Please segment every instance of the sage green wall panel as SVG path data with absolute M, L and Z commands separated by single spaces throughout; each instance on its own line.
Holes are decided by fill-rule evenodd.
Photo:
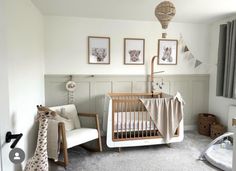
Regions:
M 77 83 L 77 87 L 74 93 L 73 92 L 74 96 L 74 101 L 77 107 L 78 112 L 92 112 L 93 110 L 93 109 L 90 102 L 91 98 L 90 94 L 91 90 L 90 85 L 91 87 L 91 83 L 89 82 L 75 82 Z
M 192 113 L 194 118 L 193 119 L 197 120 L 197 115 L 195 115 L 199 113 L 203 113 L 207 111 L 208 111 L 208 104 L 209 102 L 207 97 L 206 94 L 209 94 L 208 84 L 202 80 L 203 81 L 193 81 L 192 86 L 193 86 L 192 91 L 192 100 L 193 98 L 192 105 Z
M 113 92 L 129 92 L 127 93 L 132 92 L 132 87 L 133 85 L 131 81 L 115 81 L 113 84 Z
M 135 93 L 142 93 L 145 92 L 143 93 L 147 92 L 148 88 L 147 86 L 147 82 L 145 81 L 134 81 L 133 84 L 133 88 L 132 92 Z
M 100 125 L 102 129 L 104 110 L 105 100 L 105 96 L 112 91 L 112 82 L 101 82 L 99 81 L 95 83 L 94 88 L 94 96 L 93 96 L 95 99 L 95 112 L 99 114 L 100 124 Z
M 105 104 L 105 95 L 110 92 L 150 92 L 150 83 L 145 75 L 73 75 L 73 79 L 77 84 L 77 90 L 73 93 L 74 97 L 74 102 L 77 107 L 79 112 L 95 112 L 99 114 L 99 118 L 101 126 L 101 128 L 106 128 L 106 114 L 108 105 L 107 100 Z M 161 75 L 155 76 L 155 83 L 159 83 L 164 82 L 162 89 L 156 89 L 159 91 L 174 95 L 178 91 L 181 93 L 186 103 L 184 107 L 184 111 L 185 113 L 184 118 L 185 128 L 196 127 L 197 123 L 197 117 L 198 113 L 203 112 L 208 112 L 209 82 L 209 75 L 206 74 L 202 75 Z M 65 87 L 66 82 L 70 79 L 69 75 L 45 75 L 45 97 L 46 105 L 51 106 L 66 104 L 68 104 L 69 94 L 66 90 Z M 94 122 L 88 121 L 82 118 L 83 125 L 94 125 Z
M 50 80 L 52 81 L 46 82 L 45 87 L 45 95 L 47 96 L 45 100 L 45 103 L 49 106 L 54 106 L 66 104 L 68 103 L 68 93 L 69 92 L 65 91 L 65 82 L 56 81 Z

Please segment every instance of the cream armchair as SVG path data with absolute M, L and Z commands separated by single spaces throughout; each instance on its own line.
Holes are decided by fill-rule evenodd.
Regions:
M 63 152 L 63 160 L 61 161 L 57 161 L 57 163 L 62 165 L 65 167 L 67 166 L 69 162 L 67 149 L 71 148 L 75 146 L 80 145 L 93 140 L 97 139 L 97 141 L 98 151 L 102 151 L 102 145 L 100 131 L 99 125 L 98 114 L 94 113 L 78 113 L 74 104 L 69 104 L 71 105 L 67 105 L 51 107 L 49 108 L 59 114 L 58 117 L 61 118 L 68 118 L 64 120 L 62 119 L 56 119 L 57 121 L 58 135 L 57 137 L 60 144 L 59 146 L 60 148 L 60 152 Z M 88 117 L 95 119 L 96 127 L 97 128 L 82 128 L 80 122 L 79 116 Z

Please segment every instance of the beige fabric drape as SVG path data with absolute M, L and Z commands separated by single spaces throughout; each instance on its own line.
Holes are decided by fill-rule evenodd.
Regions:
M 161 134 L 166 142 L 168 143 L 172 137 L 173 137 L 175 132 L 179 125 L 179 124 L 183 117 L 183 108 L 184 102 L 179 92 L 178 94 L 177 92 L 176 96 L 172 97 L 162 98 L 142 98 L 140 99 L 146 108 L 155 124 Z

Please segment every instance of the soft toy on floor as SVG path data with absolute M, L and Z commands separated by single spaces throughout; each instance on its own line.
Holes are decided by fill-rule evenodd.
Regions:
M 47 144 L 47 137 L 48 119 L 54 118 L 53 117 L 57 114 L 53 111 L 52 111 L 49 109 L 40 105 L 41 106 L 37 106 L 38 111 L 37 114 L 37 119 L 39 122 L 39 126 L 37 144 L 36 149 L 34 154 L 32 158 L 30 158 L 27 162 L 24 170 L 27 171 L 48 171 L 48 163 Z

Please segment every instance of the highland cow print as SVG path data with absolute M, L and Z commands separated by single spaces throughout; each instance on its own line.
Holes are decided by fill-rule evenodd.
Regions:
M 92 48 L 92 55 L 96 57 L 98 63 L 99 62 L 103 62 L 105 58 L 107 55 L 107 49 L 105 48 Z
M 140 60 L 139 56 L 140 56 L 141 51 L 139 50 L 130 50 L 129 53 L 130 57 L 130 61 L 132 62 L 136 62 Z

